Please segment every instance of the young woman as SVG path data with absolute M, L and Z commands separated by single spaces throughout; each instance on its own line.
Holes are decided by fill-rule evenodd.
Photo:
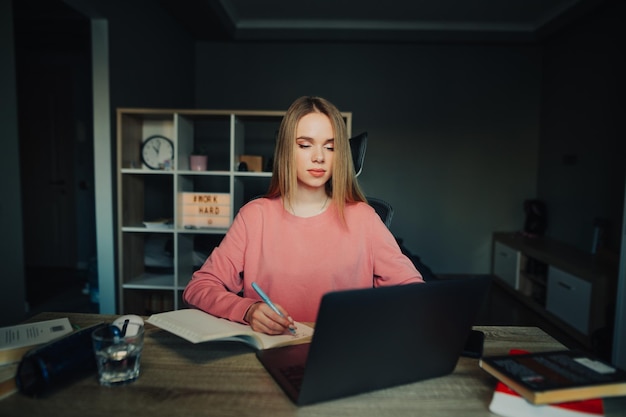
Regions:
M 294 325 L 292 321 L 315 322 L 321 298 L 328 291 L 423 282 L 422 277 L 408 258 L 402 254 L 394 238 L 373 209 L 368 205 L 355 177 L 345 123 L 338 109 L 325 99 L 317 97 L 301 97 L 290 106 L 280 125 L 274 158 L 273 174 L 267 195 L 248 203 L 242 207 L 220 245 L 214 249 L 200 270 L 195 272 L 182 297 L 188 304 L 216 316 L 251 325 L 254 330 L 270 334 L 281 334 Z M 276 305 L 284 317 L 275 313 L 259 296 L 251 286 L 255 281 Z

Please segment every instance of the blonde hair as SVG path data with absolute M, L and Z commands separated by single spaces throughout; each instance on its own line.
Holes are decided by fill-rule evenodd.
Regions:
M 332 177 L 326 184 L 326 193 L 332 200 L 341 218 L 345 223 L 344 212 L 345 205 L 361 201 L 366 202 L 366 198 L 362 192 L 356 178 L 345 122 L 339 110 L 330 102 L 320 97 L 303 96 L 293 102 L 282 119 L 279 130 L 274 155 L 273 173 L 266 197 L 274 198 L 282 196 L 288 203 L 293 198 L 297 185 L 297 175 L 295 163 L 295 143 L 297 126 L 301 118 L 308 114 L 316 112 L 326 115 L 330 120 L 334 135 L 334 149 Z

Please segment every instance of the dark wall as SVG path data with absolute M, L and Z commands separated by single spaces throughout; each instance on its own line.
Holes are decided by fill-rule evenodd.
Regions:
M 13 9 L 10 1 L 2 0 L 0 4 L 0 50 L 5 54 L 0 61 L 0 90 L 2 94 L 0 101 L 0 132 L 3 138 L 3 153 L 6 157 L 4 161 L 0 166 L 0 185 L 6 197 L 0 201 L 0 226 L 3 231 L 3 238 L 0 242 L 0 261 L 3 266 L 3 275 L 0 281 L 0 326 L 8 326 L 20 321 L 25 317 L 25 291 L 23 257 L 23 239 L 21 194 L 19 177 L 20 173 L 19 153 L 16 78 L 14 50 L 13 24 L 12 17 Z
M 193 106 L 194 94 L 194 44 L 191 35 L 186 32 L 167 14 L 148 0 L 124 2 L 124 7 L 119 7 L 119 2 L 102 1 L 102 7 L 106 11 L 109 27 L 111 102 L 114 107 L 162 107 L 187 108 Z
M 518 230 L 523 224 L 522 201 L 535 196 L 539 131 L 541 72 L 540 48 L 529 46 L 383 44 L 291 43 L 197 43 L 196 64 L 196 106 L 200 108 L 219 108 L 285 110 L 296 97 L 303 95 L 321 95 L 333 101 L 341 110 L 353 112 L 353 133 L 369 132 L 368 151 L 360 180 L 367 194 L 388 200 L 396 208 L 391 230 L 436 273 L 484 273 L 490 270 L 491 232 L 498 230 Z
M 538 194 L 547 202 L 549 223 L 547 234 L 577 246 L 586 251 L 591 250 L 594 218 L 608 219 L 606 248 L 617 255 L 621 236 L 626 168 L 626 128 L 624 123 L 626 112 L 626 82 L 626 45 L 623 28 L 626 15 L 626 4 L 622 1 L 609 1 L 584 20 L 559 33 L 547 42 L 544 49 L 541 137 Z
M 116 170 L 116 145 L 117 141 L 116 120 L 116 109 L 122 107 L 155 108 L 191 108 L 194 104 L 194 39 L 175 20 L 152 0 L 139 0 L 128 2 L 101 0 L 90 0 L 90 7 L 86 9 L 92 18 L 105 19 L 108 27 L 109 76 L 111 119 L 111 165 L 114 178 Z M 116 183 L 113 179 L 113 197 L 117 196 Z M 117 207 L 114 202 L 111 207 Z
M 43 267 L 74 268 L 78 265 L 86 265 L 95 254 L 93 163 L 92 114 L 90 21 L 59 0 L 23 0 L 14 4 L 16 74 L 18 101 L 22 202 L 24 222 L 24 244 L 25 264 L 26 268 Z M 32 282 L 27 285 L 30 293 L 36 285 Z

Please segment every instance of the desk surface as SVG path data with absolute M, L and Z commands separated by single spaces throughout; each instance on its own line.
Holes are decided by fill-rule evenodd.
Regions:
M 124 387 L 100 387 L 95 375 L 84 378 L 45 398 L 33 399 L 17 393 L 0 401 L 0 415 L 8 417 L 19 416 L 83 416 L 99 417 L 148 416 L 153 417 L 170 416 L 350 416 L 359 417 L 391 415 L 398 416 L 489 416 L 488 407 L 496 381 L 480 368 L 476 359 L 461 358 L 451 375 L 310 406 L 300 407 L 293 405 L 255 357 L 254 352 L 243 344 L 231 342 L 214 342 L 194 345 L 183 339 L 148 324 L 141 362 L 141 374 L 138 380 Z M 541 351 L 563 348 L 561 344 L 538 328 L 530 327 L 480 326 L 476 328 L 485 332 L 485 355 L 504 354 L 511 348 Z M 68 313 L 45 313 L 34 317 L 32 321 L 68 316 L 73 324 L 83 327 L 104 321 L 111 322 L 115 316 Z M 605 416 L 626 416 L 626 396 L 605 400 Z

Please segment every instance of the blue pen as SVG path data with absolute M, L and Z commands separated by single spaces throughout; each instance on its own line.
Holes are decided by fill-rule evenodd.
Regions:
M 256 283 L 257 282 L 253 282 L 251 285 L 252 287 L 269 307 L 280 316 L 284 318 L 286 317 L 278 310 L 278 309 L 264 292 Z M 295 330 L 291 327 L 289 327 L 289 331 L 293 334 L 295 335 L 296 334 Z

